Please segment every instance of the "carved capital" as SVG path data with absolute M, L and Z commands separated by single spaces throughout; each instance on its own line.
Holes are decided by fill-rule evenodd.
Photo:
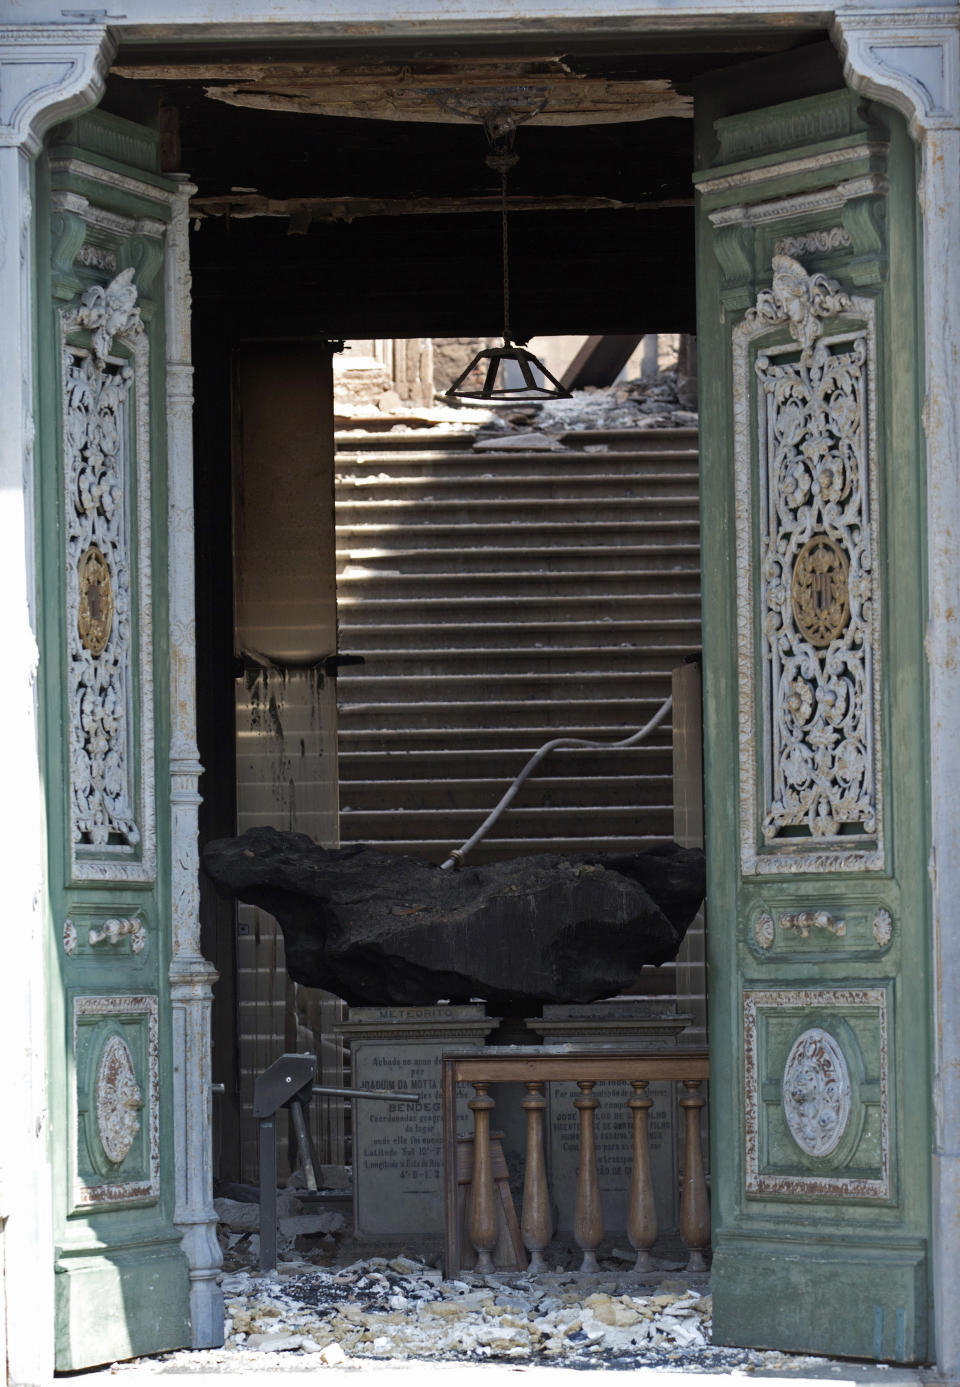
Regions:
M 0 27 L 0 146 L 20 147 L 30 158 L 39 152 L 44 134 L 53 124 L 94 106 L 102 94 L 107 70 L 115 50 L 115 43 L 104 25 L 43 25 Z
M 912 135 L 919 140 L 927 130 L 960 128 L 960 11 L 954 6 L 905 12 L 874 12 L 837 14 L 832 34 L 843 59 L 845 79 L 854 90 L 900 111 L 908 121 Z

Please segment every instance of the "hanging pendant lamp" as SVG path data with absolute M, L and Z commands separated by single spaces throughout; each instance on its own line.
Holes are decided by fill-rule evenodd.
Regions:
M 513 341 L 510 324 L 510 295 L 507 184 L 508 172 L 518 158 L 509 147 L 515 132 L 515 123 L 504 118 L 504 112 L 497 112 L 500 118 L 493 152 L 486 156 L 486 164 L 500 173 L 501 188 L 502 269 L 503 273 L 503 319 L 502 346 L 485 348 L 478 353 L 463 372 L 444 393 L 445 397 L 489 405 L 530 402 L 570 397 L 570 393 L 531 351 Z M 518 366 L 523 384 L 509 383 L 506 369 L 511 362 Z M 482 384 L 469 386 L 467 382 L 482 373 Z M 489 117 L 485 122 L 489 136 L 493 122 Z

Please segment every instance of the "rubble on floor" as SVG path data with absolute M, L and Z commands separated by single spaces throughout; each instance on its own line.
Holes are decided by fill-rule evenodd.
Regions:
M 480 450 L 506 447 L 536 451 L 554 450 L 561 446 L 554 437 L 565 433 L 598 430 L 685 428 L 698 426 L 696 403 L 675 370 L 664 370 L 651 378 L 626 381 L 605 387 L 590 387 L 574 390 L 569 398 L 552 399 L 541 403 L 519 403 L 493 408 L 450 404 L 439 394 L 432 406 L 404 404 L 394 392 L 385 392 L 375 404 L 337 403 L 335 411 L 335 427 L 341 432 L 360 435 L 372 432 L 399 433 L 430 429 L 477 431 Z
M 549 400 L 538 406 L 517 411 L 499 411 L 494 421 L 481 425 L 479 438 L 507 438 L 517 432 L 534 433 L 548 436 L 590 430 L 658 429 L 697 427 L 696 404 L 679 389 L 677 371 L 664 370 L 655 377 L 622 382 L 608 387 L 589 387 L 573 391 L 570 397 Z
M 574 391 L 570 398 L 548 401 L 541 407 L 536 423 L 540 429 L 548 432 L 577 431 L 588 429 L 608 430 L 692 427 L 697 425 L 698 417 L 696 411 L 681 403 L 677 393 L 675 371 L 665 371 L 652 381 L 636 380 L 604 388 L 588 388 Z
M 681 1275 L 645 1285 L 616 1268 L 588 1277 L 572 1271 L 538 1275 L 464 1273 L 446 1282 L 439 1270 L 414 1257 L 372 1257 L 325 1271 L 301 1262 L 282 1263 L 275 1273 L 237 1272 L 222 1277 L 226 1311 L 226 1343 L 221 1350 L 179 1351 L 151 1361 L 153 1371 L 238 1372 L 291 1370 L 297 1365 L 356 1366 L 378 1361 L 501 1362 L 519 1366 L 556 1364 L 567 1368 L 640 1367 L 692 1371 L 770 1371 L 819 1365 L 825 1360 L 749 1350 L 715 1348 L 710 1345 L 712 1303 L 704 1285 L 691 1287 Z M 115 1365 L 113 1372 L 137 1365 Z
M 228 1349 L 257 1354 L 298 1351 L 336 1358 L 517 1359 L 592 1361 L 599 1355 L 643 1359 L 649 1352 L 670 1357 L 709 1347 L 711 1300 L 700 1291 L 674 1279 L 646 1289 L 615 1271 L 608 1276 L 580 1277 L 575 1271 L 536 1276 L 461 1273 L 461 1277 L 445 1282 L 440 1271 L 412 1258 L 371 1257 L 341 1269 L 322 1270 L 285 1263 L 269 1277 L 242 1271 L 224 1278 Z

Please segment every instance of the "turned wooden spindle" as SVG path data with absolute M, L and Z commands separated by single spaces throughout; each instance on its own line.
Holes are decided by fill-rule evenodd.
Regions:
M 467 1103 L 474 1116 L 474 1161 L 472 1177 L 468 1229 L 471 1242 L 477 1253 L 477 1272 L 488 1273 L 495 1270 L 491 1253 L 497 1244 L 498 1232 L 495 1201 L 495 1192 L 490 1142 L 490 1114 L 495 1105 L 494 1100 L 488 1096 L 489 1082 L 476 1080 L 473 1084 L 476 1097 Z
M 528 1080 L 525 1084 L 528 1094 L 521 1104 L 527 1113 L 526 1162 L 521 1219 L 521 1231 L 524 1245 L 529 1254 L 528 1271 L 535 1273 L 546 1272 L 548 1268 L 543 1258 L 543 1252 L 550 1242 L 552 1235 L 543 1141 L 543 1116 L 547 1105 L 543 1096 L 544 1082 Z
M 687 1097 L 680 1097 L 679 1104 L 685 1111 L 685 1153 L 684 1182 L 681 1202 L 680 1225 L 681 1236 L 690 1251 L 687 1271 L 694 1272 L 707 1270 L 703 1255 L 710 1242 L 710 1216 L 701 1145 L 701 1111 L 706 1101 L 697 1091 L 702 1081 L 685 1079 L 682 1084 L 688 1092 Z
M 577 1201 L 574 1224 L 574 1238 L 583 1253 L 581 1272 L 599 1272 L 596 1253 L 603 1236 L 603 1221 L 596 1160 L 594 1125 L 595 1110 L 599 1107 L 599 1100 L 592 1096 L 594 1081 L 578 1080 L 577 1085 L 582 1095 L 573 1101 L 580 1114 L 580 1132 Z
M 644 1094 L 649 1085 L 647 1080 L 630 1080 L 634 1094 L 627 1102 L 633 1113 L 633 1161 L 627 1222 L 627 1232 L 630 1243 L 637 1255 L 634 1270 L 640 1273 L 651 1270 L 650 1250 L 655 1243 L 658 1231 L 650 1165 L 648 1135 L 648 1111 L 653 1105 L 653 1099 Z

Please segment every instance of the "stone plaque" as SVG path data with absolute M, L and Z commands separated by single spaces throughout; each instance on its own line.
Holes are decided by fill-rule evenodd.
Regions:
M 355 1231 L 357 1238 L 410 1237 L 410 1251 L 415 1251 L 417 1237 L 439 1238 L 443 1232 L 441 1078 L 441 1052 L 481 1046 L 496 1022 L 487 1017 L 482 1005 L 350 1008 L 349 1020 L 336 1028 L 351 1042 L 353 1084 L 363 1088 L 420 1092 L 420 1106 L 359 1100 L 353 1103 Z M 457 1100 L 458 1134 L 472 1132 L 472 1117 L 466 1105 L 472 1091 L 462 1087 Z

